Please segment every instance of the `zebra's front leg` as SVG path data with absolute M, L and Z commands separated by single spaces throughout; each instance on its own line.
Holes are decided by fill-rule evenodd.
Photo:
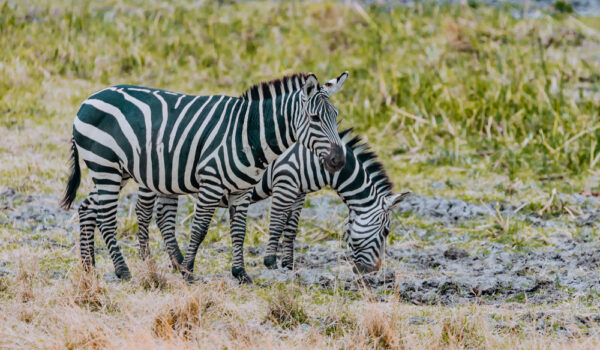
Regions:
M 271 215 L 271 219 L 269 231 L 269 240 L 267 248 L 263 262 L 265 266 L 269 269 L 277 269 L 277 254 L 280 237 L 290 214 L 289 211 L 280 210 L 276 212 L 272 209 Z
M 98 191 L 97 220 L 99 224 L 102 235 L 109 252 L 115 268 L 115 273 L 117 277 L 123 280 L 127 280 L 131 278 L 131 274 L 118 245 L 116 238 L 118 197 L 120 189 L 120 184 L 110 184 L 107 181 L 102 183 L 96 183 Z
M 266 253 L 264 259 L 264 265 L 270 269 L 277 269 L 276 257 L 279 243 L 281 236 L 289 217 L 291 209 L 297 197 L 298 196 L 282 190 L 278 191 L 277 188 L 273 193 L 273 198 L 271 208 L 271 218 L 269 230 L 269 240 Z
M 294 243 L 297 235 L 299 220 L 305 199 L 305 194 L 302 194 L 293 205 L 285 227 L 283 232 L 282 251 L 282 257 L 281 268 L 294 269 Z
M 192 225 L 191 239 L 185 256 L 181 265 L 181 271 L 186 281 L 191 282 L 193 279 L 193 273 L 196 254 L 200 245 L 206 236 L 210 222 L 219 203 L 220 198 L 212 198 L 199 194 L 195 204 L 195 210 Z
M 80 254 L 82 263 L 85 271 L 90 272 L 95 265 L 94 238 L 97 218 L 96 197 L 96 190 L 95 188 L 81 204 L 78 209 L 80 225 Z
M 138 191 L 138 197 L 135 210 L 138 222 L 138 240 L 140 257 L 144 260 L 150 257 L 149 234 L 148 227 L 152 217 L 156 197 L 156 193 L 146 188 L 140 187 Z
M 233 259 L 232 270 L 232 274 L 240 283 L 249 284 L 253 283 L 251 278 L 248 275 L 245 269 L 244 258 L 244 252 L 243 247 L 245 238 L 247 218 L 247 213 L 250 202 L 250 193 L 248 192 L 235 199 L 231 204 L 234 209 L 230 210 L 231 215 L 231 234 Z
M 178 205 L 178 196 L 165 196 L 161 195 L 158 200 L 157 209 L 157 217 L 156 222 L 167 248 L 167 251 L 171 260 L 173 268 L 177 270 L 181 270 L 181 265 L 184 259 L 177 242 L 175 234 L 176 217 Z

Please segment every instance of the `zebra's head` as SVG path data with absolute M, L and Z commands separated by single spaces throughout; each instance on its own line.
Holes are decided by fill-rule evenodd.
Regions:
M 308 75 L 305 82 L 302 87 L 302 105 L 300 117 L 296 119 L 296 127 L 298 140 L 301 144 L 314 152 L 323 164 L 326 170 L 332 173 L 342 169 L 345 164 L 346 151 L 341 139 L 337 130 L 337 120 L 338 112 L 330 100 L 330 96 L 339 91 L 348 76 L 348 72 L 344 72 L 340 76 L 329 81 L 321 87 L 316 77 L 313 73 Z
M 355 273 L 367 273 L 376 271 L 380 268 L 381 262 L 381 258 L 384 252 L 385 242 L 390 231 L 391 221 L 390 219 L 391 209 L 395 207 L 412 192 L 404 192 L 397 194 L 392 194 L 381 197 L 374 206 L 363 212 L 357 212 L 351 209 L 347 220 L 344 225 L 343 237 L 350 247 L 352 251 L 352 261 L 354 265 L 353 269 Z

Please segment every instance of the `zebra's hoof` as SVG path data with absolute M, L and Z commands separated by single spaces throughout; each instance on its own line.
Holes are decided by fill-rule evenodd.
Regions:
M 194 268 L 194 263 L 193 263 L 182 261 L 179 265 L 179 267 L 184 274 L 187 273 L 193 274 Z
M 182 272 L 183 277 L 185 282 L 189 284 L 193 284 L 194 282 L 198 280 L 194 275 L 193 273 L 186 272 Z
M 293 260 L 284 260 L 286 259 L 282 260 L 281 267 L 289 270 L 293 270 L 294 268 L 294 264 Z
M 187 264 L 183 263 L 184 264 L 179 265 L 180 270 L 184 279 L 187 283 L 191 283 L 194 282 L 195 278 L 193 272 L 193 263 L 191 267 L 185 266 L 191 264 Z
M 235 267 L 233 268 L 232 269 L 232 275 L 242 284 L 253 284 L 253 283 L 252 279 L 248 276 L 244 268 Z
M 264 265 L 269 269 L 275 269 L 277 268 L 276 259 L 276 255 L 268 255 L 264 257 Z
M 121 280 L 127 281 L 131 279 L 132 276 L 130 271 L 127 266 L 116 269 L 115 273 L 117 277 Z
M 185 269 L 185 268 L 182 263 L 183 259 L 183 257 L 182 256 L 180 260 L 178 257 L 172 257 L 171 260 L 171 265 L 174 271 L 184 271 Z

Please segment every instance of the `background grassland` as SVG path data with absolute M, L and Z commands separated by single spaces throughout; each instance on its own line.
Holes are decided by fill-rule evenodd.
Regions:
M 212 1 L 200 5 L 183 1 L 140 5 L 130 1 L 84 2 L 1 2 L 0 31 L 3 39 L 0 55 L 0 124 L 8 140 L 3 146 L 1 181 L 10 186 L 54 192 L 61 187 L 71 123 L 81 101 L 92 92 L 110 84 L 125 83 L 139 84 L 198 94 L 221 93 L 237 95 L 253 83 L 298 71 L 314 71 L 323 81 L 348 69 L 351 77 L 335 100 L 343 120 L 342 127 L 356 127 L 382 156 L 396 183 L 410 188 L 419 185 L 407 175 L 434 177 L 460 168 L 460 176 L 474 178 L 502 175 L 509 179 L 553 178 L 556 174 L 578 179 L 596 166 L 600 155 L 598 114 L 600 109 L 600 35 L 593 19 L 580 20 L 570 16 L 553 15 L 539 19 L 515 19 L 511 11 L 485 7 L 418 5 L 414 7 L 365 7 L 336 3 L 305 4 L 297 2 L 224 4 Z M 42 155 L 39 160 L 13 158 L 23 153 Z
M 167 4 L 129 0 L 93 2 L 25 0 L 0 2 L 0 193 L 9 187 L 21 194 L 48 194 L 44 199 L 49 208 L 64 188 L 72 123 L 80 103 L 93 92 L 111 84 L 139 84 L 193 94 L 221 93 L 237 95 L 254 83 L 299 71 L 312 71 L 324 81 L 348 69 L 350 77 L 339 94 L 332 98 L 343 119 L 341 128 L 354 127 L 379 154 L 397 188 L 408 188 L 419 194 L 461 198 L 476 203 L 496 201 L 515 205 L 546 220 L 558 217 L 559 224 L 547 227 L 497 214 L 452 225 L 407 214 L 395 217 L 406 227 L 407 237 L 392 234 L 390 241 L 400 241 L 416 249 L 455 237 L 470 252 L 486 250 L 489 242 L 502 244 L 512 251 L 550 246 L 548 236 L 556 233 L 574 237 L 582 230 L 569 219 L 582 210 L 575 204 L 565 204 L 553 194 L 599 191 L 600 133 L 600 20 L 553 13 L 541 18 L 516 19 L 517 8 L 423 4 L 412 7 L 368 7 L 339 3 L 269 2 L 249 3 L 172 1 Z M 531 305 L 521 301 L 504 305 L 412 306 L 392 298 L 383 304 L 367 289 L 354 294 L 338 289 L 327 291 L 290 284 L 269 287 L 238 286 L 225 279 L 193 286 L 183 285 L 178 275 L 162 273 L 169 270 L 165 254 L 157 258 L 158 266 L 145 266 L 135 257 L 135 244 L 124 245 L 136 279 L 129 283 L 107 283 L 104 279 L 82 275 L 76 262 L 76 218 L 59 227 L 35 233 L 11 224 L 0 228 L 0 268 L 7 266 L 19 273 L 0 277 L 0 347 L 52 348 L 147 347 L 197 347 L 209 344 L 216 348 L 314 347 L 362 348 L 598 348 L 597 327 L 572 323 L 574 319 L 597 308 L 597 296 L 584 295 L 556 305 Z M 203 273 L 228 273 L 230 254 L 207 251 L 199 258 Z M 129 210 L 119 211 L 120 242 L 134 241 L 135 221 L 130 200 Z M 250 223 L 247 246 L 266 242 L 267 221 Z M 217 241 L 227 236 L 227 226 L 221 221 L 212 227 L 207 240 Z M 113 270 L 105 250 L 98 254 L 98 271 L 102 274 Z M 323 228 L 302 224 L 301 235 L 323 238 Z M 90 178 L 85 176 L 81 196 L 90 188 Z M 338 232 L 335 219 L 326 231 Z M 189 202 L 183 210 L 187 216 L 193 210 Z M 153 253 L 163 244 L 155 239 Z M 189 231 L 189 222 L 177 227 Z M 260 264 L 258 255 L 248 260 Z

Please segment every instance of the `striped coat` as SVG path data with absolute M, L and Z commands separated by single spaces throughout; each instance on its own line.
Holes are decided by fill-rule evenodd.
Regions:
M 263 170 L 286 149 L 297 141 L 314 150 L 325 167 L 337 172 L 344 164 L 344 150 L 336 130 L 337 111 L 329 99 L 329 95 L 339 91 L 348 74 L 344 73 L 321 87 L 313 74 L 298 74 L 251 87 L 240 97 L 220 96 L 192 96 L 163 90 L 124 85 L 106 88 L 89 97 L 78 111 L 73 130 L 73 167 L 62 204 L 67 209 L 74 200 L 80 178 L 79 155 L 89 168 L 95 187 L 79 208 L 81 231 L 81 254 L 85 268 L 93 265 L 93 242 L 94 228 L 98 223 L 119 277 L 129 279 L 130 273 L 115 238 L 118 193 L 126 181 L 132 179 L 142 186 L 156 192 L 166 194 L 197 194 L 196 209 L 192 225 L 192 239 L 182 265 L 184 276 L 191 279 L 197 249 L 204 238 L 215 209 L 223 196 L 227 196 L 242 211 L 231 224 L 234 252 L 233 274 L 241 280 L 248 281 L 243 262 L 243 240 L 245 233 L 245 213 L 250 200 L 248 190 L 258 181 Z

